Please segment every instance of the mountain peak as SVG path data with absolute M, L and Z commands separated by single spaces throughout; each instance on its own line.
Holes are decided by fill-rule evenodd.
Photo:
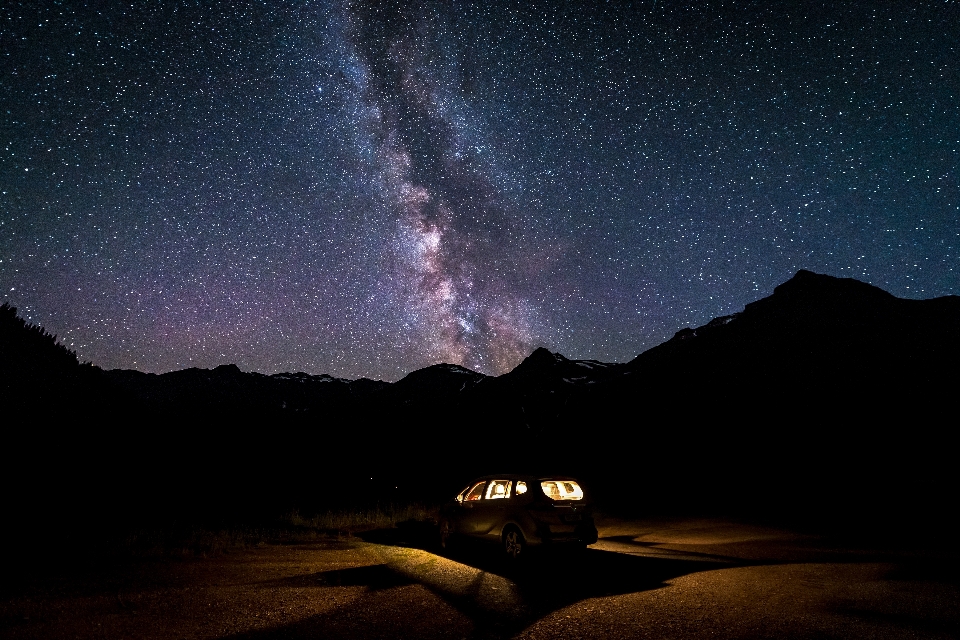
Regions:
M 933 353 L 955 350 L 958 345 L 954 328 L 960 310 L 960 299 L 942 298 L 924 301 L 901 299 L 875 286 L 850 278 L 842 278 L 801 270 L 791 279 L 776 287 L 772 295 L 747 304 L 742 312 L 716 319 L 698 328 L 681 330 L 670 340 L 639 355 L 628 365 L 634 370 L 644 366 L 678 371 L 698 370 L 701 375 L 721 378 L 758 380 L 756 371 L 780 371 L 779 379 L 809 385 L 811 380 L 839 380 L 828 376 L 844 370 L 849 378 L 867 379 L 877 371 L 890 371 L 894 361 L 909 362 L 922 352 Z M 825 367 L 825 362 L 842 363 Z
M 531 365 L 544 366 L 550 366 L 567 361 L 567 358 L 561 354 L 552 352 L 544 347 L 538 347 L 522 362 L 520 366 L 527 363 Z
M 774 296 L 788 297 L 803 296 L 828 297 L 852 295 L 877 299 L 881 298 L 890 299 L 895 297 L 884 290 L 864 282 L 851 278 L 841 278 L 824 274 L 820 274 L 801 269 L 789 280 L 777 286 L 774 291 Z
M 445 392 L 452 390 L 461 390 L 467 386 L 471 386 L 488 376 L 459 365 L 446 363 L 439 363 L 411 372 L 393 385 L 395 389 L 418 389 L 422 391 Z
M 556 367 L 557 365 L 569 362 L 569 360 L 559 353 L 550 352 L 546 347 L 538 347 L 518 365 L 506 375 L 513 377 L 520 376 L 539 375 Z
M 243 373 L 240 369 L 236 364 L 221 364 L 214 368 L 212 372 L 223 375 L 240 375 Z
M 448 374 L 455 374 L 471 376 L 472 377 L 485 375 L 460 365 L 447 363 L 438 363 L 413 372 L 409 375 L 420 372 L 426 372 Z

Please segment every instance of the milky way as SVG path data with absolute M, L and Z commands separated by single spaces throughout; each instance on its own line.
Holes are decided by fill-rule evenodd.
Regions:
M 738 311 L 802 269 L 860 279 L 909 299 L 960 293 L 960 4 L 954 0 L 820 4 L 741 1 L 574 2 L 282 1 L 91 3 L 5 2 L 0 14 L 0 296 L 98 366 L 157 372 L 230 363 L 264 373 L 292 371 L 395 380 L 417 368 L 448 361 L 491 374 L 507 371 L 538 345 L 575 357 L 624 362 L 687 327 Z
M 523 255 L 510 244 L 514 212 L 497 189 L 494 164 L 483 157 L 483 141 L 477 117 L 460 94 L 462 65 L 446 40 L 449 26 L 441 4 L 386 8 L 379 2 L 366 7 L 353 4 L 346 12 L 347 47 L 353 55 L 347 57 L 361 108 L 362 144 L 368 146 L 378 197 L 396 225 L 391 257 L 394 295 L 413 330 L 421 336 L 421 348 L 430 360 L 459 364 L 490 374 L 510 371 L 534 347 L 533 309 L 511 282 Z

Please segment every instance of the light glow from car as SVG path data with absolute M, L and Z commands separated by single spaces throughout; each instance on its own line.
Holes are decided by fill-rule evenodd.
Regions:
M 499 499 L 510 498 L 511 494 L 511 480 L 491 480 L 487 488 L 485 499 Z
M 567 480 L 550 480 L 541 482 L 541 487 L 544 494 L 553 500 L 583 500 L 583 492 L 577 481 Z

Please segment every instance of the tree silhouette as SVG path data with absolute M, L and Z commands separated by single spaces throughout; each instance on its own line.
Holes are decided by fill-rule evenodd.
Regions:
M 5 303 L 0 306 L 0 370 L 5 375 L 11 374 L 21 376 L 74 370 L 79 364 L 76 353 L 59 343 L 56 335 L 52 335 L 38 325 L 32 325 L 18 315 L 17 308 Z

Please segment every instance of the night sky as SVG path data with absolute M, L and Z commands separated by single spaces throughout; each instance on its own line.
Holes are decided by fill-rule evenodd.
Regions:
M 0 23 L 0 296 L 95 365 L 155 372 L 233 363 L 250 372 L 298 371 L 391 380 L 430 364 L 449 361 L 489 374 L 506 372 L 539 345 L 575 358 L 626 361 L 680 330 L 741 309 L 802 269 L 861 279 L 908 299 L 960 293 L 960 1 L 856 2 L 685 1 L 613 2 L 236 2 L 3 2 Z

